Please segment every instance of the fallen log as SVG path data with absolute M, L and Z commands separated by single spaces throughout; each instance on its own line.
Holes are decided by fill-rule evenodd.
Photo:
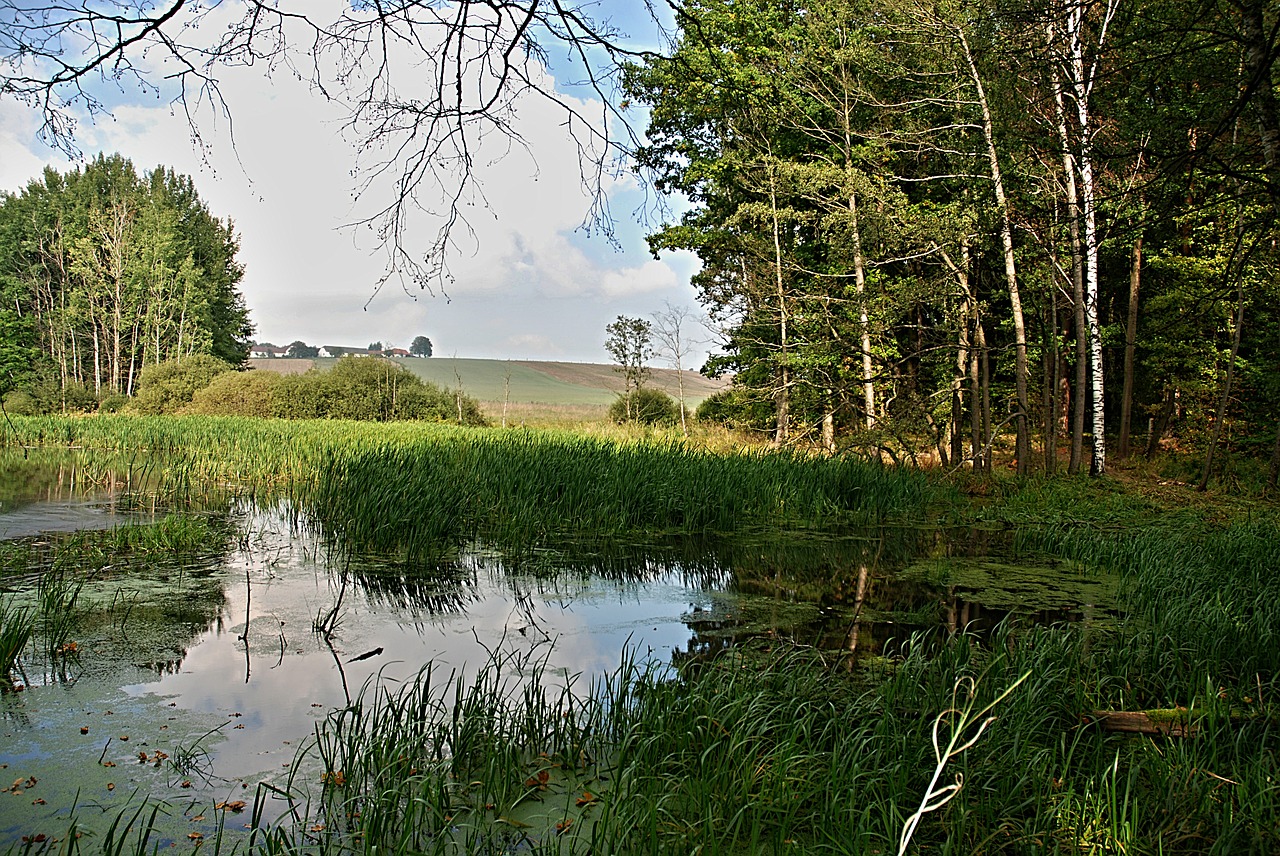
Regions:
M 1108 731 L 1177 737 L 1194 737 L 1197 729 L 1188 710 L 1181 708 L 1146 711 L 1092 711 L 1082 717 L 1087 723 L 1094 723 Z

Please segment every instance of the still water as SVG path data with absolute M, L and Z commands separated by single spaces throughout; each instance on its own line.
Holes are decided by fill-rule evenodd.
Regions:
M 1048 601 L 1031 593 L 1038 566 L 1030 560 L 990 559 L 1001 538 L 968 532 L 961 538 L 921 530 L 648 542 L 622 545 L 563 544 L 557 549 L 506 553 L 476 544 L 431 564 L 345 554 L 330 548 L 288 503 L 235 499 L 191 513 L 218 519 L 220 536 L 197 555 L 140 561 L 112 557 L 79 575 L 71 647 L 52 653 L 33 636 L 0 694 L 0 820 L 0 846 L 65 834 L 71 817 L 92 831 L 146 800 L 162 806 L 157 843 L 186 841 L 190 835 L 243 832 L 251 811 L 211 811 L 212 806 L 263 797 L 261 819 L 270 820 L 285 809 L 262 785 L 314 790 L 322 772 L 296 760 L 318 723 L 372 682 L 396 687 L 430 663 L 436 674 L 455 672 L 463 682 L 497 654 L 515 663 L 543 663 L 543 679 L 580 687 L 616 669 L 625 654 L 670 665 L 763 636 L 876 657 L 912 631 L 950 632 L 1020 612 L 1044 620 L 1095 620 L 1108 613 L 1106 582 L 1084 573 L 1064 595 L 1061 568 Z M 42 543 L 67 530 L 145 524 L 156 516 L 123 482 L 66 491 L 64 472 L 0 488 L 0 542 Z M 37 610 L 41 569 L 7 565 L 0 569 L 0 604 Z

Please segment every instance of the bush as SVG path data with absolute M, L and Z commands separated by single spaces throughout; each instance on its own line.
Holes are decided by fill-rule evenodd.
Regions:
M 279 378 L 275 389 L 273 414 L 285 418 L 336 418 L 370 421 L 414 420 L 461 423 L 467 425 L 484 425 L 485 421 L 478 405 L 473 398 L 425 382 L 412 372 L 396 363 L 378 358 L 344 356 L 328 371 L 311 370 L 301 375 L 289 375 Z
M 671 396 L 660 390 L 644 387 L 619 398 L 610 406 L 608 417 L 615 423 L 633 421 L 644 424 L 673 424 L 679 420 L 679 411 L 677 403 Z
M 38 401 L 27 390 L 12 390 L 3 396 L 3 404 L 5 412 L 11 415 L 30 416 L 40 415 L 43 411 Z
M 196 392 L 208 386 L 217 375 L 234 370 L 229 363 L 209 355 L 197 354 L 178 360 L 172 360 L 146 366 L 139 374 L 137 393 L 130 407 L 135 412 L 151 415 L 176 413 L 191 402 Z
M 327 418 L 329 411 L 332 392 L 319 371 L 314 368 L 303 374 L 282 375 L 276 386 L 274 401 L 273 415 L 281 418 L 292 419 L 310 419 Z
M 219 375 L 206 387 L 196 392 L 186 412 L 195 414 L 270 417 L 276 414 L 276 396 L 282 377 L 279 373 L 261 370 L 227 372 Z
M 733 429 L 748 429 L 767 430 L 773 427 L 776 414 L 773 403 L 759 394 L 736 387 L 731 387 L 716 393 L 702 401 L 696 410 L 695 417 L 698 421 L 720 425 Z
M 118 393 L 109 393 L 102 398 L 98 403 L 98 411 L 102 413 L 116 413 L 128 406 L 129 400 L 125 395 Z

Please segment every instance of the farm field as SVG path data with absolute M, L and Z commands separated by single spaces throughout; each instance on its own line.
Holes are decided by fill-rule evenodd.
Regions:
M 505 399 L 512 404 L 530 404 L 604 407 L 613 402 L 621 389 L 621 378 L 612 365 L 560 362 L 487 360 L 444 357 L 402 358 L 395 360 L 425 380 L 444 387 L 456 388 L 460 377 L 464 392 L 482 402 L 501 402 Z M 694 407 L 711 394 L 728 386 L 728 380 L 713 380 L 691 371 L 684 371 L 686 405 Z M 296 360 L 292 359 L 260 359 L 248 361 L 251 367 L 286 373 L 305 371 L 313 366 L 326 370 L 335 363 L 335 359 Z M 678 391 L 678 375 L 674 370 L 653 368 L 648 385 L 664 390 L 675 397 Z

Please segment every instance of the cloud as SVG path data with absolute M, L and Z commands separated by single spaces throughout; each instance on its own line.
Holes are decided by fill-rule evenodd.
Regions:
M 597 251 L 577 230 L 593 203 L 583 185 L 577 147 L 566 126 L 564 108 L 534 95 L 520 100 L 511 122 L 526 146 L 513 146 L 496 134 L 484 137 L 474 155 L 483 194 L 468 200 L 466 226 L 456 232 L 447 301 L 390 280 L 375 294 L 387 260 L 369 228 L 339 229 L 385 206 L 391 189 L 376 181 L 365 198 L 354 199 L 353 148 L 340 132 L 344 111 L 286 73 L 266 79 L 259 68 L 227 68 L 220 72 L 221 89 L 234 114 L 232 123 L 205 105 L 198 114 L 207 151 L 194 149 L 186 117 L 163 104 L 117 106 L 111 119 L 80 126 L 85 153 L 119 151 L 141 171 L 163 164 L 190 175 L 213 213 L 236 221 L 246 273 L 241 286 L 260 338 L 280 343 L 300 339 L 315 344 L 363 344 L 376 339 L 403 343 L 425 333 L 444 351 L 464 356 L 509 356 L 502 350 L 519 347 L 573 359 L 604 360 L 602 326 L 618 314 L 646 314 L 670 302 L 691 303 L 687 260 L 650 260 L 635 226 L 624 222 L 624 249 Z M 18 189 L 48 161 L 65 170 L 68 165 L 33 141 L 34 115 L 9 101 L 0 100 L 0 186 Z M 408 236 L 419 253 L 428 244 L 436 223 L 421 211 L 410 218 Z M 613 195 L 633 193 L 634 179 L 605 177 L 604 188 Z M 589 101 L 565 98 L 586 117 L 599 109 Z M 439 207 L 440 199 L 423 198 L 423 208 Z
M 525 354 L 543 356 L 558 356 L 565 353 L 557 342 L 546 336 L 531 334 L 522 334 L 507 337 L 505 343 L 513 354 Z

